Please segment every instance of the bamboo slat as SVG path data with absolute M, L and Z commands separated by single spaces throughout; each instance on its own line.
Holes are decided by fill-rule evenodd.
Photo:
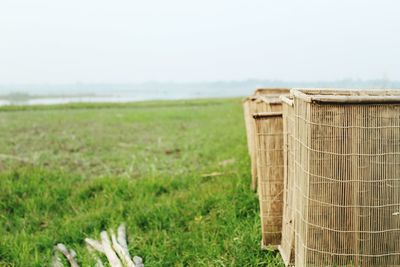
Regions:
M 281 101 L 283 105 L 283 112 L 284 154 L 284 180 L 283 203 L 282 228 L 282 239 L 278 248 L 286 267 L 287 266 L 293 266 L 294 262 L 294 224 L 295 222 L 293 204 L 294 206 L 294 139 L 293 141 L 294 133 L 294 113 L 293 100 L 288 98 L 289 97 L 281 96 Z
M 302 90 L 296 89 L 291 91 L 294 97 L 295 155 L 294 159 L 295 173 L 294 185 L 295 211 L 295 258 L 296 266 L 400 266 L 400 106 L 400 90 L 381 91 L 337 90 Z

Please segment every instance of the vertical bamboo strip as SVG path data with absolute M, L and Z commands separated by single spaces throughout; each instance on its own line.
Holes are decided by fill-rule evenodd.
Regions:
M 281 97 L 283 108 L 284 155 L 284 181 L 283 204 L 282 227 L 282 238 L 280 246 L 278 248 L 286 267 L 294 264 L 294 211 L 293 207 L 294 203 L 294 146 L 293 138 L 294 130 L 294 114 L 293 101 L 287 97 L 283 96 Z

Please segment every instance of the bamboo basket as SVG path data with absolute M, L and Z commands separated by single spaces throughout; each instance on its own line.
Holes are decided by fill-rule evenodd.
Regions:
M 253 114 L 261 112 L 275 112 L 282 111 L 282 107 L 279 98 L 280 94 L 284 94 L 288 95 L 290 89 L 276 88 L 264 88 L 262 89 L 258 89 L 255 91 L 253 96 L 248 97 L 243 100 L 244 118 L 245 120 L 248 149 L 251 161 L 251 171 L 252 181 L 251 186 L 252 190 L 257 191 L 257 153 L 255 149 L 256 144 L 255 141 L 255 122 L 253 116 Z
M 294 236 L 295 238 L 294 229 L 294 211 L 293 207 L 294 201 L 294 142 L 294 109 L 293 100 L 285 96 L 280 97 L 282 103 L 283 111 L 283 131 L 284 135 L 283 139 L 284 145 L 284 179 L 283 204 L 282 227 L 282 239 L 278 248 L 282 258 L 286 266 L 294 266 Z
M 297 89 L 291 91 L 294 97 L 295 137 L 295 256 L 296 266 L 400 266 L 400 90 L 384 91 L 372 90 L 368 91 L 318 90 Z
M 258 181 L 261 223 L 262 225 L 262 248 L 276 248 L 280 243 L 281 239 L 282 217 L 283 183 L 284 162 L 283 161 L 283 131 L 282 112 L 265 112 L 263 113 L 258 113 L 254 115 L 256 127 L 256 143 L 257 153 Z
M 251 173 L 252 179 L 251 186 L 252 190 L 256 191 L 257 187 L 257 163 L 256 156 L 257 158 L 255 147 L 256 146 L 255 141 L 255 122 L 253 116 L 253 114 L 260 112 L 266 112 L 274 110 L 280 111 L 281 109 L 280 103 L 274 103 L 266 104 L 261 96 L 253 96 L 245 99 L 243 103 L 245 123 L 246 127 L 247 142 L 248 146 L 248 151 L 250 156 L 251 164 Z

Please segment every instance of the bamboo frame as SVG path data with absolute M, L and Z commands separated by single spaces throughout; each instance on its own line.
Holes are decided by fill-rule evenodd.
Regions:
M 260 206 L 260 212 L 262 231 L 262 248 L 275 248 L 280 244 L 281 238 L 282 217 L 283 183 L 283 131 L 282 112 L 265 112 L 263 113 L 258 113 L 253 116 L 255 120 L 256 131 L 257 164 L 259 196 Z
M 295 136 L 295 240 L 295 260 L 297 266 L 400 266 L 400 106 L 400 90 L 343 90 L 295 89 L 291 91 L 294 98 Z

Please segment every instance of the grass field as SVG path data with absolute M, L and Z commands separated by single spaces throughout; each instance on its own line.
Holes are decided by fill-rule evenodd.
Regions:
M 86 237 L 97 237 L 102 229 L 115 228 L 123 221 L 127 224 L 129 248 L 132 254 L 141 256 L 146 266 L 282 266 L 278 255 L 272 252 L 260 251 L 261 233 L 256 195 L 250 190 L 250 171 L 241 105 L 239 99 L 205 100 L 150 102 L 127 104 L 77 104 L 48 107 L 0 107 L 0 266 L 45 266 L 49 264 L 55 243 L 61 242 L 75 249 L 81 266 L 93 266 L 93 262 L 82 241 Z

